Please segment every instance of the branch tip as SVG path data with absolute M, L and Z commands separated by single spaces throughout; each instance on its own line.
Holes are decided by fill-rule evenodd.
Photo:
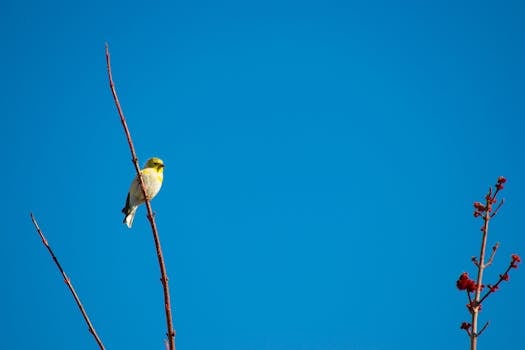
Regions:
M 90 320 L 84 307 L 81 302 L 79 297 L 77 293 L 57 258 L 54 253 L 38 224 L 32 212 L 30 215 L 35 228 L 37 232 L 41 238 L 43 243 L 47 249 L 55 264 L 60 272 L 78 307 L 87 325 L 90 332 L 93 336 L 98 345 L 101 350 L 106 350 L 100 338 L 96 332 Z
M 145 200 L 145 204 L 147 211 L 147 217 L 150 223 L 151 228 L 156 250 L 161 275 L 166 281 L 162 283 L 165 305 L 166 320 L 169 350 L 175 350 L 175 334 L 173 326 L 171 307 L 169 288 L 167 281 L 167 273 L 164 260 L 159 236 L 150 201 L 147 195 L 144 181 L 141 174 L 138 160 L 129 129 L 121 106 L 117 94 L 113 80 L 110 61 L 109 47 L 106 44 L 106 52 L 107 70 L 110 89 L 127 139 L 139 183 Z

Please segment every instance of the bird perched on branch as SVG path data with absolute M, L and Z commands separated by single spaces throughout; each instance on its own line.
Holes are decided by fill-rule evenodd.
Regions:
M 164 163 L 161 159 L 154 157 L 148 160 L 141 171 L 142 177 L 145 187 L 147 197 L 150 200 L 156 196 L 160 190 L 163 180 Z M 138 206 L 145 202 L 143 194 L 138 176 L 136 176 L 132 182 L 126 200 L 125 206 L 122 210 L 125 216 L 123 222 L 130 228 L 131 228 Z

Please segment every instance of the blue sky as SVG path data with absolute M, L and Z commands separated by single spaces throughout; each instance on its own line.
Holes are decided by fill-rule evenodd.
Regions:
M 3 121 L 0 136 L 4 157 L 3 243 L 0 252 L 3 275 L 1 328 L 4 347 L 11 349 L 97 349 L 72 299 L 32 226 L 28 214 L 32 210 L 76 287 L 107 349 L 163 349 L 165 327 L 158 267 L 144 209 L 140 208 L 132 231 L 124 227 L 120 213 L 134 170 L 107 82 L 103 44 L 109 41 L 115 81 L 141 163 L 155 155 L 166 162 L 165 183 L 153 202 L 169 272 L 178 349 L 358 350 L 467 349 L 467 339 L 458 326 L 468 318 L 465 296 L 455 289 L 455 281 L 462 271 L 474 272 L 469 259 L 479 251 L 479 222 L 472 217 L 472 202 L 480 199 L 500 174 L 509 178 L 503 194 L 507 202 L 491 227 L 489 243 L 502 242 L 495 263 L 487 272 L 489 284 L 503 270 L 511 253 L 525 253 L 521 216 L 525 210 L 524 111 L 525 56 L 523 46 L 525 8 L 519 0 L 497 5 L 489 1 L 366 1 L 313 1 L 72 2 L 7 1 L 0 3 L 0 32 L 2 40 L 0 99 Z M 479 341 L 482 348 L 510 349 L 521 345 L 522 297 L 525 292 L 525 274 L 519 268 L 497 294 L 487 300 L 480 318 L 492 322 Z

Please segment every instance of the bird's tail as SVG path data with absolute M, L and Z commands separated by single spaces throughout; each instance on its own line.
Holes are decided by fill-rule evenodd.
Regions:
M 125 207 L 121 210 L 125 217 L 123 221 L 128 227 L 129 228 L 131 228 L 133 223 L 134 218 L 138 207 L 137 205 L 131 205 L 130 200 L 130 194 L 128 193 L 126 200 Z
M 123 222 L 124 223 L 130 228 L 132 227 L 133 222 L 138 206 L 134 206 L 130 207 L 127 207 L 122 210 L 125 215 Z

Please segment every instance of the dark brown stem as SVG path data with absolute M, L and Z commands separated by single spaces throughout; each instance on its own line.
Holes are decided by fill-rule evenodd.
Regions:
M 145 200 L 148 215 L 147 216 L 151 227 L 161 274 L 161 282 L 163 287 L 166 319 L 168 344 L 170 350 L 175 350 L 175 337 L 176 333 L 173 327 L 171 306 L 168 279 L 165 265 L 159 236 L 150 201 L 146 193 L 145 185 L 141 174 L 139 164 L 128 127 L 118 98 L 113 80 L 110 61 L 110 56 L 108 44 L 106 42 L 105 50 L 108 76 L 110 89 L 126 136 L 132 157 L 132 161 L 134 165 Z
M 469 305 L 472 305 L 472 300 L 470 292 L 468 290 L 466 291 L 469 302 Z
M 36 230 L 40 236 L 42 242 L 47 249 L 52 258 L 63 277 L 65 282 L 73 296 L 78 307 L 85 321 L 88 326 L 89 331 L 93 336 L 98 345 L 101 350 L 104 350 L 105 348 L 100 338 L 96 332 L 94 327 L 91 322 L 86 312 L 84 307 L 81 302 L 69 278 L 66 274 L 54 253 L 38 224 L 32 212 L 30 214 L 31 219 Z
M 483 327 L 481 329 L 477 335 L 478 336 L 479 336 L 486 330 L 489 325 L 489 321 L 487 321 Z
M 508 276 L 508 274 L 511 269 L 513 265 L 512 262 L 511 262 L 505 271 L 500 277 L 496 284 L 492 286 L 492 289 L 489 288 L 489 289 L 486 293 L 480 300 L 479 302 L 481 303 L 491 294 L 496 290 L 498 289 L 499 285 L 503 280 L 504 282 L 504 276 Z

